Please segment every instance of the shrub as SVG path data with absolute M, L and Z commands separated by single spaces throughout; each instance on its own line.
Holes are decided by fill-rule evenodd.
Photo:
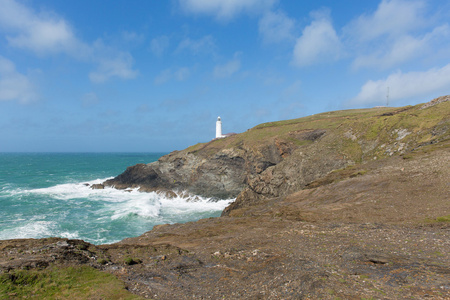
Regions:
M 128 258 L 125 258 L 124 263 L 127 265 L 133 265 L 138 264 L 142 262 L 140 259 L 134 259 L 130 257 L 126 257 Z

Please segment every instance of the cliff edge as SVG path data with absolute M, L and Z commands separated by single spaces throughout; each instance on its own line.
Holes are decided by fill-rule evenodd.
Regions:
M 449 140 L 450 108 L 450 96 L 443 96 L 424 104 L 397 108 L 385 107 L 328 112 L 297 119 L 261 124 L 243 133 L 193 146 L 181 151 L 176 151 L 160 158 L 156 163 L 132 165 L 123 173 L 113 179 L 106 181 L 105 185 L 120 188 L 138 187 L 143 191 L 163 191 L 178 190 L 203 196 L 219 198 L 238 198 L 235 202 L 223 212 L 225 216 L 233 209 L 266 199 L 284 196 L 297 192 L 333 171 L 393 156 L 406 155 L 428 145 Z

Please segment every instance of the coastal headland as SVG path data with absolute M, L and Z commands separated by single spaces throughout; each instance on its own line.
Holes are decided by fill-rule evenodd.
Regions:
M 153 163 L 130 166 L 122 174 L 93 188 L 113 187 L 118 189 L 139 188 L 142 192 L 155 191 L 169 195 L 175 190 L 221 199 L 236 198 L 223 212 L 221 217 L 180 224 L 160 225 L 142 235 L 109 245 L 93 245 L 83 241 L 57 238 L 0 241 L 0 299 L 55 297 L 59 299 L 133 299 L 137 298 L 168 299 L 450 299 L 450 96 L 442 96 L 424 104 L 402 107 L 386 107 L 328 112 L 298 119 L 261 124 L 242 133 L 192 146 L 184 150 L 172 152 Z M 64 273 L 70 273 L 75 282 L 61 281 Z

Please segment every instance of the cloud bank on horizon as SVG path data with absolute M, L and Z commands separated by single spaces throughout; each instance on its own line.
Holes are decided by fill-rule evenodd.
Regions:
M 449 1 L 429 0 L 332 1 L 324 0 L 306 4 L 299 1 L 267 0 L 182 0 L 163 2 L 128 2 L 120 0 L 113 3 L 80 0 L 73 3 L 50 0 L 40 1 L 0 0 L 0 151 L 165 151 L 204 141 L 212 136 L 214 119 L 220 114 L 231 131 L 239 132 L 262 122 L 298 117 L 333 109 L 368 107 L 385 104 L 388 90 L 390 105 L 402 105 L 420 103 L 450 92 L 450 5 Z M 47 141 L 47 146 L 36 147 L 36 139 Z

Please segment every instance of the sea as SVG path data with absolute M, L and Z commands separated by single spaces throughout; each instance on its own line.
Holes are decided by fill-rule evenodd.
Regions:
M 165 153 L 0 153 L 0 240 L 26 238 L 58 237 L 83 240 L 95 244 L 107 244 L 117 242 L 125 238 L 138 236 L 160 224 L 184 223 L 210 217 L 220 216 L 221 211 L 235 199 L 216 200 L 198 196 L 167 198 L 155 192 L 149 193 L 140 192 L 136 189 L 128 191 L 111 188 L 99 189 L 91 189 L 89 185 L 103 182 L 120 174 L 129 166 L 141 163 L 150 163 L 155 161 Z

